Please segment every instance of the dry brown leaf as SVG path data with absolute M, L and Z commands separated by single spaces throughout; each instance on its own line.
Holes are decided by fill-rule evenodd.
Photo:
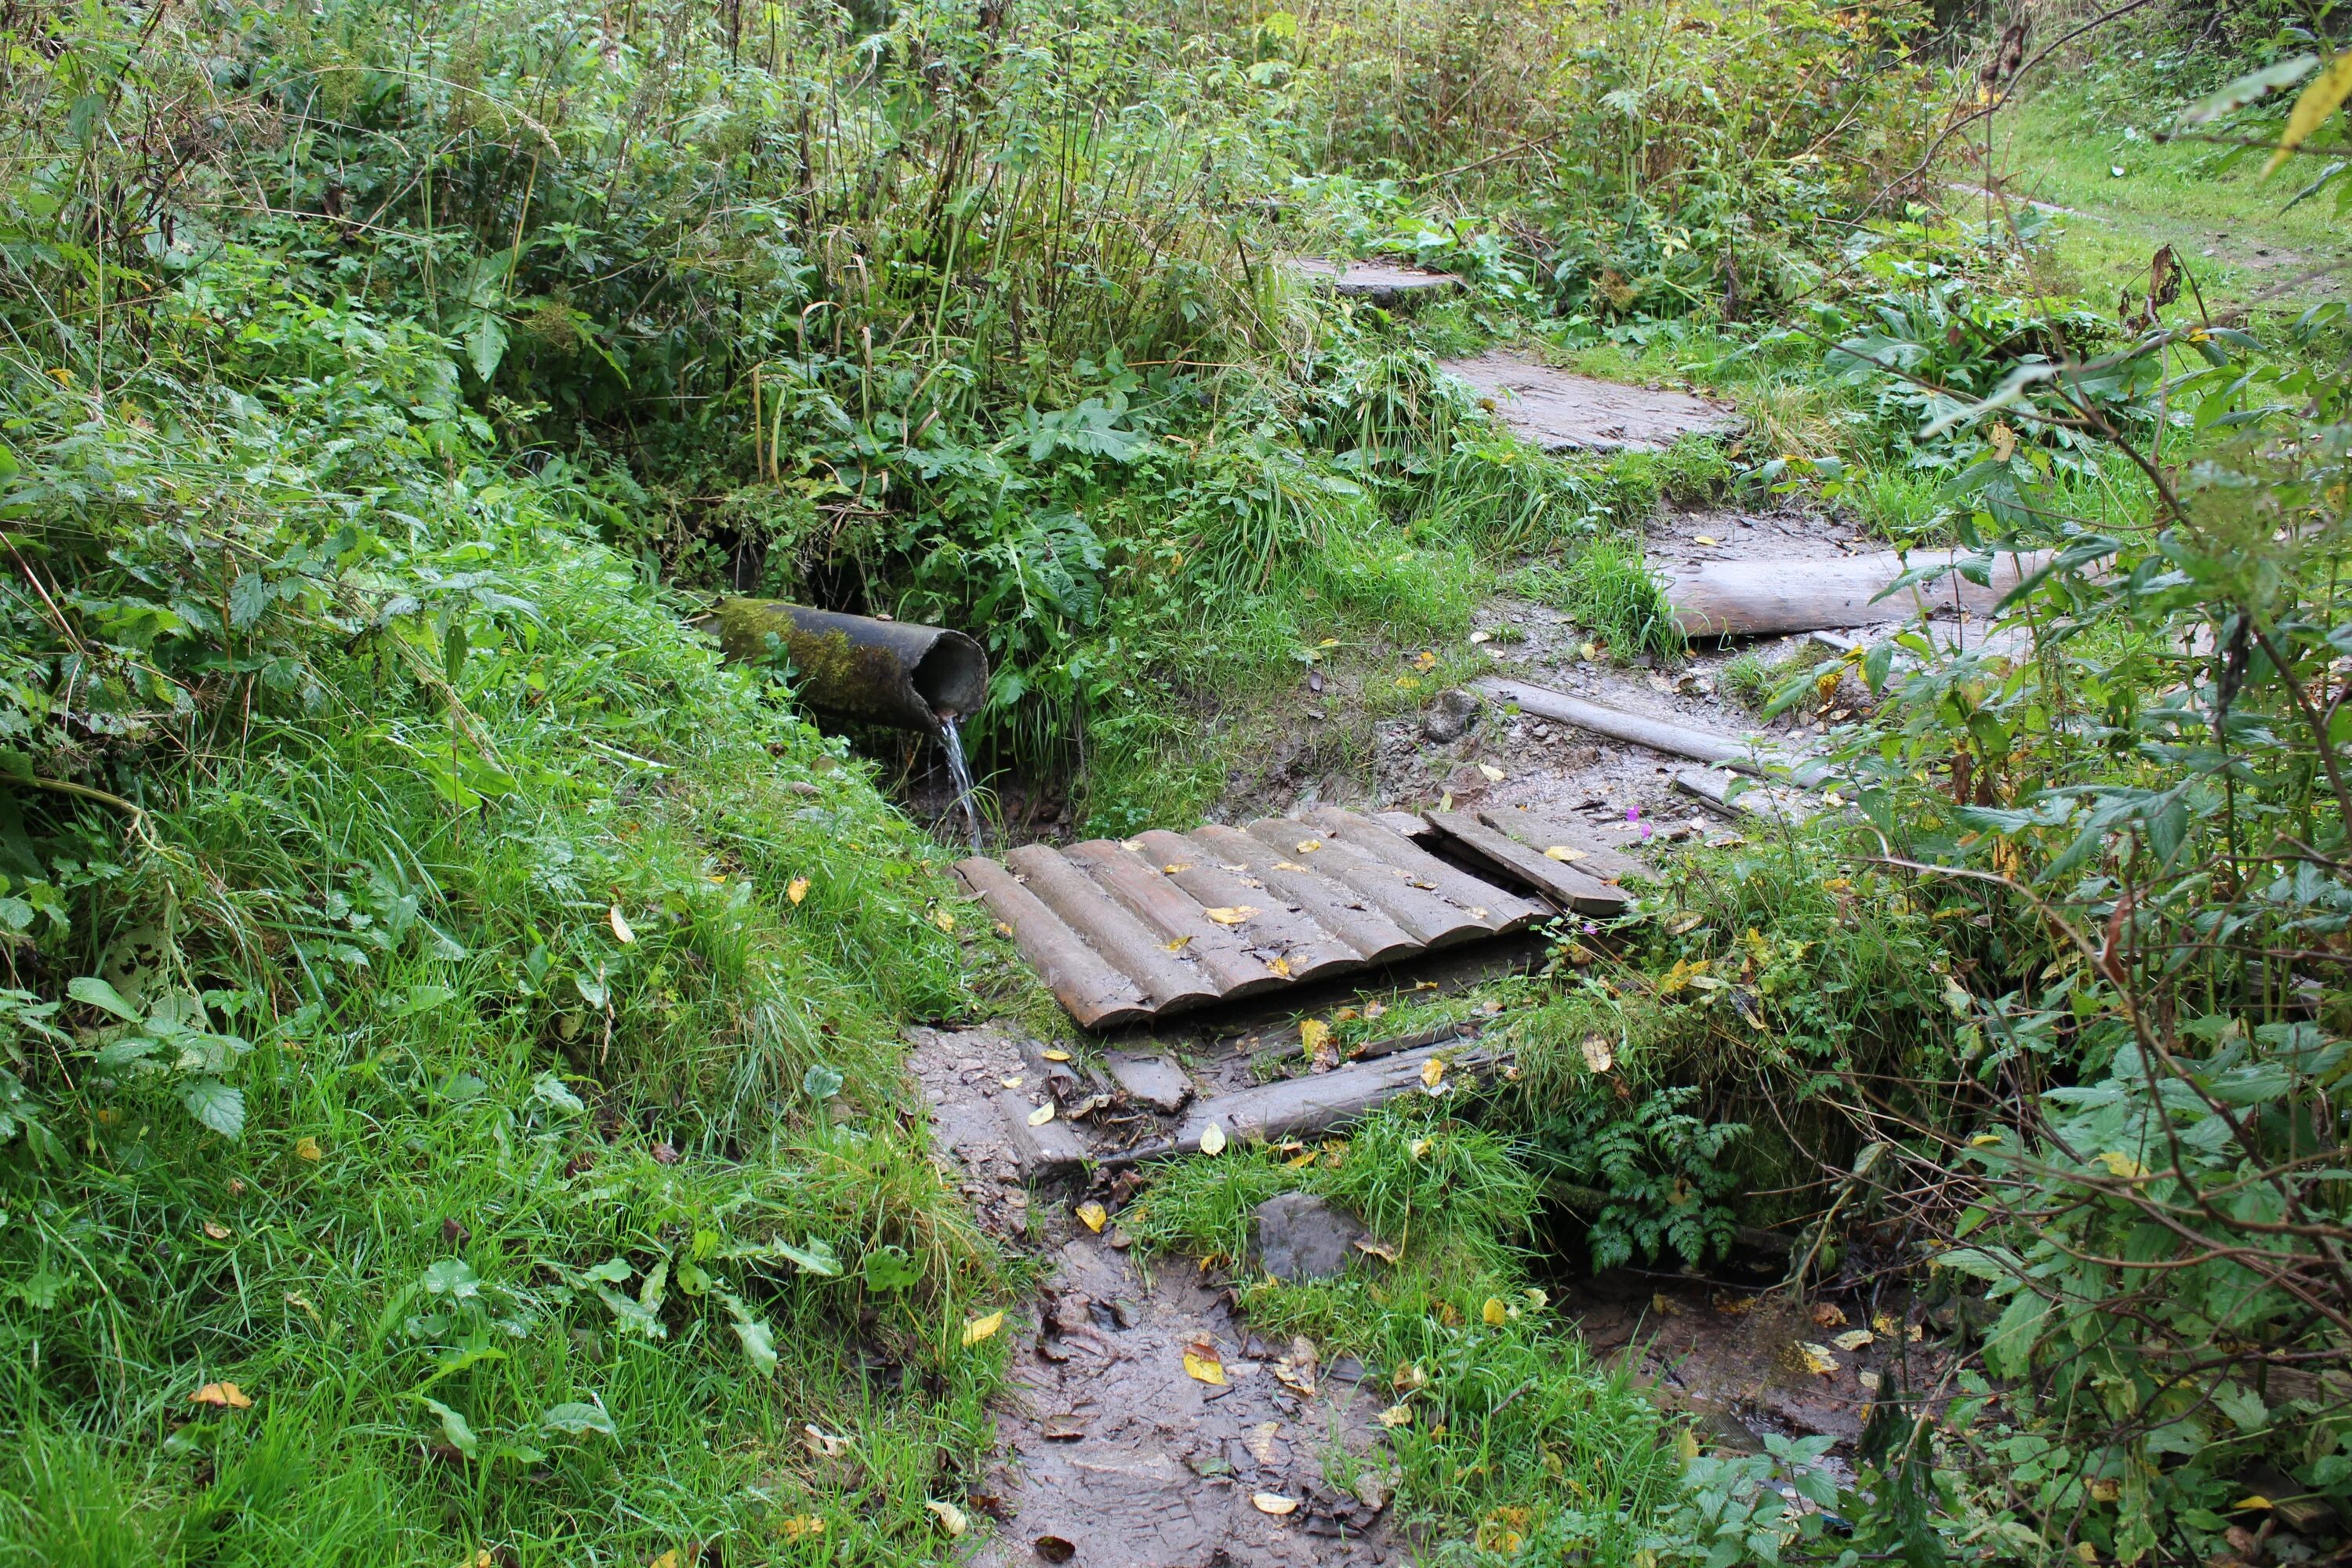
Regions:
M 223 1408 L 242 1409 L 252 1407 L 254 1401 L 234 1383 L 220 1382 L 206 1384 L 190 1396 L 190 1402 Z
M 802 1445 L 813 1455 L 822 1458 L 835 1458 L 846 1453 L 852 1445 L 847 1437 L 826 1433 L 814 1423 L 805 1423 L 803 1429 Z
M 1244 1440 L 1250 1452 L 1263 1465 L 1271 1467 L 1279 1463 L 1281 1454 L 1275 1442 L 1281 1429 L 1278 1422 L 1270 1420 L 1258 1424 L 1244 1435 Z
M 1276 1517 L 1285 1517 L 1295 1511 L 1299 1505 L 1297 1500 L 1269 1492 L 1256 1492 L 1252 1495 L 1251 1500 L 1254 1507 L 1263 1513 Z
M 1811 1319 L 1818 1326 L 1824 1328 L 1835 1328 L 1843 1326 L 1848 1321 L 1845 1313 L 1832 1302 L 1820 1301 L 1813 1304 L 1810 1312 Z

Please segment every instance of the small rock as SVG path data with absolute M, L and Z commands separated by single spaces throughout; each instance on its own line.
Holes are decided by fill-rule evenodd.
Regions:
M 1173 1057 L 1111 1052 L 1106 1055 L 1106 1065 L 1112 1077 L 1132 1100 L 1165 1115 L 1181 1111 L 1193 1096 L 1193 1085 Z
M 1370 1234 L 1355 1217 L 1307 1193 L 1286 1193 L 1266 1201 L 1254 1210 L 1260 1265 L 1270 1274 L 1287 1282 L 1335 1278 L 1344 1273 L 1355 1251 L 1355 1243 Z
M 1480 705 L 1478 699 L 1468 691 L 1456 688 L 1443 691 L 1423 717 L 1422 726 L 1424 737 L 1434 744 L 1448 744 L 1461 738 L 1475 718 Z

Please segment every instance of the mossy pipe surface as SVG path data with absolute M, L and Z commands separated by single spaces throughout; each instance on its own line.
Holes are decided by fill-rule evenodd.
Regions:
M 950 629 L 834 613 L 773 600 L 736 598 L 721 601 L 711 618 L 723 651 L 732 660 L 771 663 L 790 662 L 797 693 L 811 708 L 834 716 L 929 732 L 940 730 L 943 720 L 967 718 L 985 702 L 989 671 L 984 651 L 972 637 Z

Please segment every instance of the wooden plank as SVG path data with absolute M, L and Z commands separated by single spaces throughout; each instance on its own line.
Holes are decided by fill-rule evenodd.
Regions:
M 1202 905 L 1143 857 L 1111 840 L 1089 840 L 1064 849 L 1064 857 L 1087 872 L 1097 884 L 1161 935 L 1162 942 L 1184 942 L 1183 951 L 1218 983 L 1222 999 L 1234 999 L 1281 987 L 1288 983 L 1230 929 L 1206 919 Z
M 1397 868 L 1458 904 L 1486 909 L 1495 934 L 1509 934 L 1549 914 L 1546 909 L 1450 865 L 1377 821 L 1340 808 L 1325 806 L 1311 809 L 1307 820 L 1340 843 Z M 1438 832 L 1423 819 L 1416 817 L 1423 832 L 1434 839 Z
M 1601 841 L 1591 827 L 1520 807 L 1479 810 L 1476 814 L 1481 821 L 1541 854 L 1556 847 L 1571 853 L 1565 862 L 1601 881 L 1613 884 L 1622 876 L 1652 874 L 1641 861 Z
M 1333 1072 L 1284 1079 L 1193 1102 L 1169 1152 L 1197 1152 L 1204 1130 L 1214 1121 L 1229 1138 L 1264 1140 L 1317 1133 L 1375 1110 L 1393 1098 L 1421 1089 L 1423 1067 L 1433 1056 L 1448 1058 L 1448 1080 L 1470 1079 L 1501 1058 L 1496 1048 L 1457 1037 L 1434 1045 L 1346 1066 Z
M 1237 866 L 1356 951 L 1367 963 L 1385 963 L 1420 950 L 1422 943 L 1351 889 L 1311 872 L 1276 869 L 1274 854 L 1245 833 L 1223 825 L 1206 825 L 1188 836 L 1202 853 L 1215 856 L 1227 867 Z
M 1464 812 L 1430 813 L 1430 820 L 1466 848 L 1579 912 L 1601 914 L 1620 913 L 1629 900 L 1622 891 L 1577 869 L 1552 859 L 1501 834 Z
M 1416 813 L 1402 811 L 1373 812 L 1362 818 L 1406 840 L 1416 843 L 1433 837 L 1434 831 L 1423 816 Z M 1345 808 L 1321 807 L 1321 811 L 1338 811 Z M 1346 813 L 1351 817 L 1359 814 Z
M 1758 749 L 1741 740 L 1655 720 L 1532 684 L 1490 677 L 1475 683 L 1481 689 L 1538 717 L 1570 724 L 1612 738 L 1665 753 L 1712 763 L 1721 763 L 1751 773 L 1762 772 Z
M 1956 571 L 1932 584 L 1885 592 L 1905 573 L 1970 558 L 1968 552 L 1918 550 L 1905 555 L 1894 552 L 1807 560 L 1703 561 L 1664 570 L 1666 595 L 1685 634 L 1696 637 L 1751 636 L 1878 625 L 1952 609 L 1988 615 L 2023 581 L 2045 568 L 2053 557 L 2047 551 L 1996 554 L 1985 585 L 1970 582 Z
M 1171 951 L 1160 937 L 1052 847 L 1034 843 L 1009 850 L 1005 862 L 1049 909 L 1138 987 L 1159 1016 L 1218 999 L 1220 988 L 1213 976 L 1181 952 Z
M 956 873 L 998 919 L 1012 929 L 1016 945 L 1076 1021 L 1086 1029 L 1109 1029 L 1145 1019 L 1153 1012 L 1135 985 L 1105 961 L 1005 868 L 984 857 L 971 857 L 957 864 Z
M 1406 872 L 1359 853 L 1336 838 L 1327 837 L 1309 824 L 1292 819 L 1264 819 L 1249 824 L 1244 831 L 1276 857 L 1276 866 L 1297 866 L 1345 886 L 1420 942 L 1433 948 L 1492 934 L 1496 920 L 1483 905 L 1461 907 L 1431 887 L 1416 887 Z
M 1269 962 L 1279 960 L 1295 981 L 1322 978 L 1362 967 L 1362 955 L 1319 925 L 1310 915 L 1279 898 L 1264 886 L 1249 886 L 1186 837 L 1156 828 L 1139 836 L 1136 843 L 1171 881 L 1207 909 L 1250 907 L 1258 912 L 1232 928 L 1239 938 Z

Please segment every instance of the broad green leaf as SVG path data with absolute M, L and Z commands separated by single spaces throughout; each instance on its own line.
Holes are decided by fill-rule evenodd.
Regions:
M 772 1244 L 774 1251 L 807 1272 L 828 1278 L 836 1276 L 842 1271 L 839 1260 L 830 1244 L 820 1238 L 812 1237 L 803 1246 L 795 1247 L 780 1239 Z
M 422 1283 L 429 1293 L 449 1297 L 452 1300 L 467 1300 L 479 1295 L 479 1278 L 464 1259 L 452 1258 L 436 1261 L 425 1271 Z
M 551 1406 L 542 1412 L 539 1419 L 539 1426 L 541 1430 L 560 1435 L 576 1436 L 593 1432 L 608 1436 L 617 1436 L 617 1429 L 610 1415 L 596 1405 L 585 1403 L 565 1403 Z
M 104 1010 L 125 1021 L 135 1023 L 142 1021 L 144 1016 L 121 995 L 110 983 L 95 976 L 80 976 L 68 981 L 67 989 L 68 996 L 75 1000 Z
M 466 1417 L 453 1407 L 426 1396 L 417 1395 L 418 1402 L 438 1417 L 446 1442 L 468 1458 L 478 1457 L 480 1442 Z
M 245 1118 L 245 1101 L 241 1091 L 215 1079 L 200 1079 L 187 1085 L 181 1095 L 188 1110 L 204 1125 L 232 1142 L 241 1137 Z
M 2238 78 L 2182 111 L 2175 124 L 2180 130 L 2202 125 L 2302 79 L 2319 65 L 2316 56 L 2305 53 Z

